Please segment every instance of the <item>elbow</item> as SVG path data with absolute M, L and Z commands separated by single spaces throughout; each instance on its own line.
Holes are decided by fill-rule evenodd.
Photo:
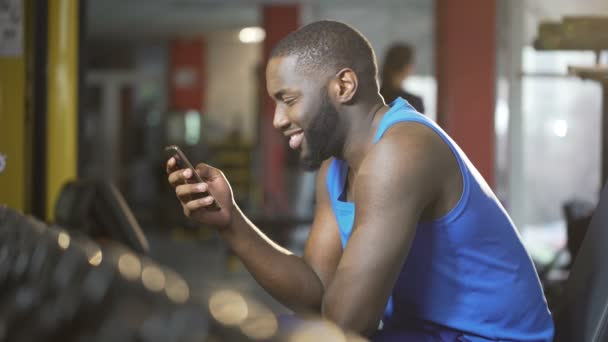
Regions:
M 370 337 L 378 328 L 379 319 L 366 310 L 362 310 L 351 307 L 346 303 L 342 303 L 336 300 L 329 298 L 324 298 L 321 307 L 322 317 L 332 322 L 348 333 L 355 333 L 363 336 Z

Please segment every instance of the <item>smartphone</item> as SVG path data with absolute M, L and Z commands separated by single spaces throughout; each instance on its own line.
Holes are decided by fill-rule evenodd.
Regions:
M 184 169 L 188 168 L 191 169 L 193 176 L 187 183 L 200 183 L 204 181 L 202 179 L 196 171 L 196 170 L 183 152 L 177 145 L 173 145 L 165 147 L 165 152 L 168 161 L 172 156 L 175 159 L 177 168 L 180 169 Z M 216 211 L 221 209 L 218 202 L 214 200 L 212 204 L 206 207 L 206 209 Z M 194 200 L 195 199 L 202 198 L 210 196 L 210 192 L 206 191 L 192 196 Z

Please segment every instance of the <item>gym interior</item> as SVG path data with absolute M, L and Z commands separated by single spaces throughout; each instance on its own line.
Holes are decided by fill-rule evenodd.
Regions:
M 165 146 L 177 145 L 193 164 L 205 163 L 221 169 L 231 184 L 235 202 L 264 234 L 296 255 L 302 255 L 314 216 L 316 173 L 302 170 L 286 139 L 273 126 L 274 102 L 267 92 L 264 69 L 274 46 L 287 34 L 309 23 L 330 18 L 353 26 L 366 36 L 375 51 L 380 71 L 389 48 L 396 43 L 407 44 L 412 56 L 407 75 L 399 85 L 424 102 L 424 114 L 449 134 L 477 168 L 511 218 L 537 272 L 555 323 L 556 341 L 608 341 L 606 310 L 608 303 L 608 191 L 605 187 L 608 176 L 608 1 L 598 0 L 378 0 L 374 1 L 348 0 L 0 0 L 0 286 L 0 341 L 361 341 L 366 339 L 321 319 L 281 328 L 280 319 L 291 312 L 263 290 L 233 251 L 222 242 L 215 228 L 188 219 L 167 180 Z

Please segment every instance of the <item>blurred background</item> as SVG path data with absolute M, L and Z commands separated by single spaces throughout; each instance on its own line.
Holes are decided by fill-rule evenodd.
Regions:
M 320 19 L 340 20 L 357 28 L 372 42 L 381 71 L 388 49 L 396 43 L 408 44 L 412 56 L 407 75 L 399 86 L 422 99 L 425 114 L 438 122 L 460 145 L 487 180 L 511 216 L 543 277 L 564 278 L 553 266 L 568 263 L 568 235 L 591 214 L 608 173 L 608 145 L 603 130 L 607 128 L 608 2 L 601 0 L 468 0 L 464 1 L 434 0 L 275 0 L 130 0 L 60 0 L 54 1 L 0 0 L 0 202 L 51 224 L 65 209 L 57 205 L 67 182 L 92 180 L 109 182 L 117 189 L 150 244 L 149 257 L 176 270 L 190 283 L 192 296 L 204 299 L 215 289 L 227 287 L 253 294 L 278 312 L 285 309 L 264 294 L 208 227 L 199 227 L 184 218 L 175 196 L 165 180 L 163 147 L 177 143 L 194 163 L 205 162 L 224 170 L 241 207 L 263 231 L 296 253 L 301 253 L 314 211 L 314 174 L 299 171 L 296 157 L 271 126 L 273 105 L 265 90 L 264 69 L 270 50 L 283 36 L 301 26 Z

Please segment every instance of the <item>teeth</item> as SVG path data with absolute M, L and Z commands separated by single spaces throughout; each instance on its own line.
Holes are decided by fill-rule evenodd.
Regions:
M 303 139 L 303 132 L 299 132 L 301 133 L 297 133 L 290 136 L 289 143 L 290 148 L 295 149 L 299 148 L 301 146 Z

